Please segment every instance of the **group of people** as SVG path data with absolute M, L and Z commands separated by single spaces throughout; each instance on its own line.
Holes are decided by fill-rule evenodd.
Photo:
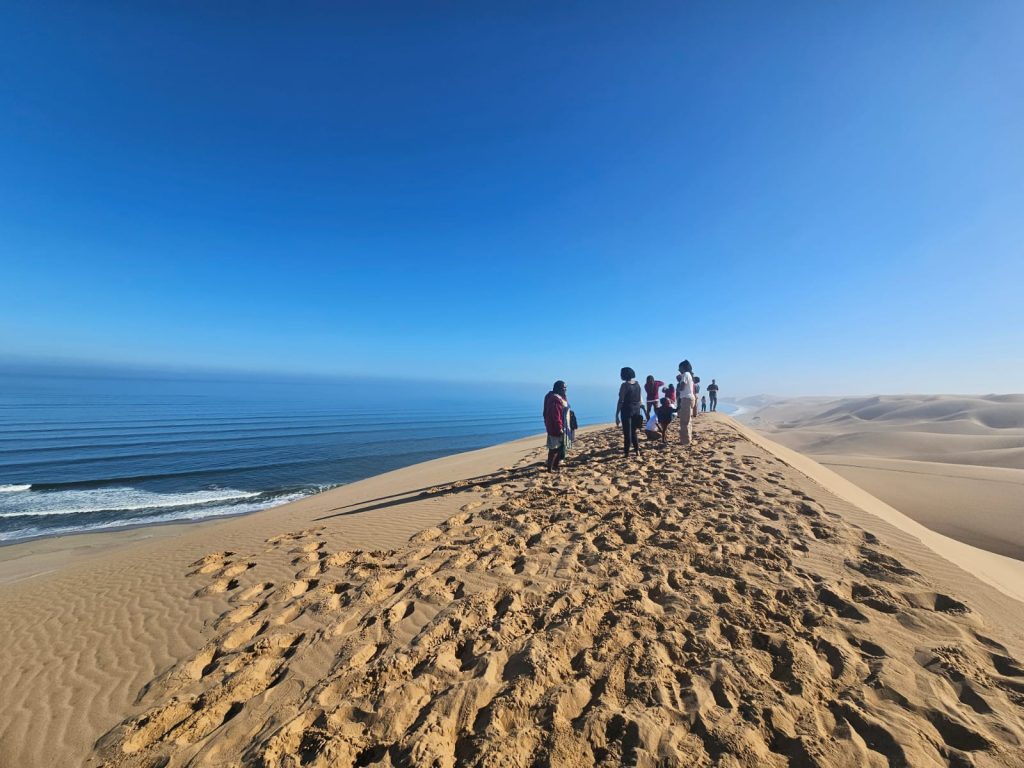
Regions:
M 679 444 L 688 445 L 693 439 L 692 423 L 698 412 L 698 396 L 700 396 L 700 411 L 706 411 L 710 400 L 710 410 L 716 412 L 719 388 L 714 378 L 707 388 L 707 396 L 700 395 L 700 378 L 694 375 L 692 365 L 687 359 L 679 364 L 675 383 L 667 386 L 652 375 L 647 376 L 644 385 L 639 384 L 633 368 L 623 367 L 620 372 L 621 381 L 615 413 L 615 425 L 623 427 L 624 455 L 627 459 L 631 449 L 640 456 L 638 433 L 642 427 L 648 439 L 659 439 L 665 444 L 672 420 L 679 419 Z M 571 446 L 577 426 L 575 414 L 569 406 L 565 381 L 558 380 L 544 399 L 543 416 L 547 433 L 548 456 L 546 466 L 549 471 L 556 471 Z
M 679 363 L 676 384 L 666 386 L 652 375 L 647 376 L 645 384 L 641 387 L 632 368 L 625 367 L 620 370 L 621 382 L 615 417 L 616 425 L 622 427 L 624 440 L 623 451 L 626 458 L 632 448 L 636 455 L 640 454 L 638 435 L 642 426 L 648 438 L 667 442 L 668 430 L 673 420 L 677 418 L 679 425 L 679 443 L 687 446 L 693 439 L 692 423 L 698 412 L 698 398 L 700 391 L 700 378 L 694 375 L 692 365 L 688 359 Z M 712 398 L 713 410 L 717 408 L 718 384 L 713 380 L 707 391 Z M 706 411 L 706 399 L 703 404 Z

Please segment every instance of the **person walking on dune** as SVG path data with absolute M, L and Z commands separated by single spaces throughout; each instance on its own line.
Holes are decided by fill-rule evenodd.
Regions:
M 546 465 L 547 470 L 553 472 L 558 471 L 566 445 L 566 431 L 568 427 L 566 420 L 567 403 L 566 394 L 566 383 L 560 380 L 555 382 L 551 391 L 544 397 L 543 416 L 546 429 L 548 454 Z
M 616 426 L 622 425 L 624 441 L 624 457 L 628 459 L 631 446 L 636 455 L 640 457 L 640 450 L 637 436 L 637 432 L 643 425 L 642 402 L 642 391 L 641 386 L 635 378 L 635 371 L 631 368 L 625 367 L 620 370 L 621 382 L 615 414 Z
M 695 394 L 691 363 L 686 359 L 679 364 L 680 382 L 677 388 L 677 398 L 678 404 L 677 413 L 679 421 L 679 440 L 681 445 L 689 445 L 692 439 L 692 420 L 695 408 Z
M 714 378 L 711 383 L 707 388 L 707 394 L 708 394 L 710 410 L 715 412 L 717 409 L 717 404 L 719 388 Z

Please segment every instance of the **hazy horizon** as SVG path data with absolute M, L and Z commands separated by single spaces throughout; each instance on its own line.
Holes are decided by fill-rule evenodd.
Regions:
M 369 387 L 379 386 L 383 378 L 401 385 L 431 386 L 448 391 L 461 386 L 498 388 L 507 391 L 535 391 L 541 394 L 552 382 L 542 381 L 455 380 L 414 376 L 393 377 L 304 371 L 274 371 L 253 369 L 177 366 L 149 366 L 125 362 L 76 360 L 63 358 L 25 357 L 0 356 L 0 386 L 6 376 L 40 376 L 96 378 L 130 378 L 144 381 L 148 379 L 157 380 L 237 381 L 252 380 L 278 383 L 353 384 Z M 828 399 L 913 396 L 981 396 L 1024 395 L 1024 392 L 1000 391 L 903 391 L 825 392 L 800 394 L 781 392 L 754 392 L 741 390 L 720 396 L 723 402 L 736 402 L 758 398 L 773 399 Z M 615 392 L 618 381 L 610 379 L 602 382 L 573 381 L 572 387 L 586 389 L 588 399 L 601 392 Z M 702 385 L 710 384 L 711 377 L 702 378 Z

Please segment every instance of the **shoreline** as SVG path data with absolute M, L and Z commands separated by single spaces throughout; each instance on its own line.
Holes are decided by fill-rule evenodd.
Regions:
M 295 568 L 311 573 L 318 567 L 312 541 L 330 542 L 331 551 L 399 552 L 416 533 L 436 530 L 466 506 L 516 498 L 511 477 L 528 475 L 547 485 L 572 482 L 573 469 L 554 479 L 533 471 L 544 450 L 542 436 L 533 436 L 394 470 L 277 507 L 232 517 L 17 542 L 0 550 L 0 613 L 9 620 L 0 626 L 0 643 L 6 648 L 13 673 L 0 683 L 0 695 L 18 715 L 0 723 L 0 759 L 26 767 L 81 762 L 99 737 L 147 704 L 138 693 L 201 649 L 240 608 L 235 601 L 254 577 L 276 585 L 298 584 Z M 696 424 L 710 435 L 733 433 L 780 467 L 794 468 L 789 481 L 839 519 L 869 531 L 894 547 L 939 588 L 970 598 L 970 604 L 1017 652 L 1024 651 L 1024 607 L 992 581 L 992 573 L 960 552 L 945 556 L 906 526 L 896 511 L 883 513 L 857 505 L 871 498 L 866 494 L 847 498 L 820 480 L 820 464 L 747 433 L 745 426 L 722 414 L 703 416 Z M 600 435 L 609 425 L 584 427 L 579 433 L 615 443 L 615 435 Z M 613 458 L 600 460 L 599 472 L 618 472 L 627 467 Z M 212 581 L 199 589 L 195 574 L 210 568 Z M 34 737 L 47 732 L 46 744 Z
M 181 519 L 129 524 L 55 534 L 45 534 L 10 540 L 0 540 L 0 567 L 4 561 L 2 554 L 8 548 L 54 541 L 68 540 L 72 543 L 66 549 L 75 549 L 73 540 L 79 537 L 102 537 L 172 527 L 190 528 L 245 518 L 278 510 L 322 496 L 359 483 L 401 472 L 413 468 L 462 456 L 469 456 L 480 452 L 533 440 L 542 442 L 544 438 L 543 432 L 480 448 L 450 454 L 389 470 L 352 481 L 331 486 L 322 490 L 311 492 L 297 499 L 259 509 L 195 519 Z M 580 427 L 578 434 L 584 434 L 588 431 L 606 428 L 610 424 L 597 424 Z M 138 541 L 149 536 L 138 536 Z M 0 577 L 0 585 L 4 579 Z

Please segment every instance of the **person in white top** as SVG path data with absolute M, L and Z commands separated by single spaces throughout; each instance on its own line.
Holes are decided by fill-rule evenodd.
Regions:
M 680 363 L 678 368 L 681 375 L 680 383 L 677 389 L 678 415 L 680 427 L 680 444 L 687 445 L 691 442 L 693 436 L 691 424 L 696 397 L 691 364 L 687 359 Z

